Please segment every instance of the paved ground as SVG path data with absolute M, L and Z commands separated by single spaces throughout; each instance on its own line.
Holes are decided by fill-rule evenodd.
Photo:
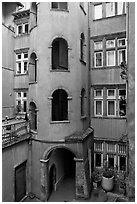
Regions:
M 75 197 L 75 183 L 74 178 L 73 178 L 69 177 L 71 178 L 66 178 L 63 183 L 57 190 L 57 191 L 52 192 L 52 193 L 48 201 L 49 202 L 116 202 L 116 200 L 119 196 L 119 199 L 121 196 L 114 192 L 110 192 L 106 193 L 101 187 L 97 189 L 93 189 L 91 193 L 91 197 L 87 200 L 76 200 Z M 42 202 L 37 198 L 35 197 L 31 198 L 27 197 L 23 202 Z M 121 202 L 125 202 L 123 201 L 118 201 Z

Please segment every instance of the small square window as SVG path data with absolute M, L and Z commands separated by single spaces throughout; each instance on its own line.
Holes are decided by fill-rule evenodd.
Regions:
M 100 5 L 94 5 L 94 18 L 95 20 L 103 18 L 102 17 L 102 4 L 98 4 Z
M 101 89 L 96 89 L 98 90 L 94 90 L 94 97 L 97 98 L 102 98 L 103 96 L 103 90 Z
M 28 53 L 24 53 L 24 58 L 28 58 Z
M 118 47 L 121 47 L 126 46 L 126 38 L 121 38 L 123 39 L 118 39 Z
M 27 97 L 27 93 L 25 91 L 24 93 L 24 97 Z
M 106 43 L 106 48 L 114 48 L 115 46 L 115 40 L 107 40 Z
M 107 92 L 107 98 L 115 98 L 115 89 L 108 89 Z
M 17 59 L 21 59 L 21 54 L 18 54 L 17 57 Z
M 94 48 L 95 50 L 99 50 L 102 49 L 102 41 L 98 41 L 100 42 L 94 42 Z

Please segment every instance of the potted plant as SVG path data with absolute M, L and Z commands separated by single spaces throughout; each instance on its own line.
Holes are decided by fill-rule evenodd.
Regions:
M 95 188 L 95 189 L 101 185 L 102 176 L 99 171 L 98 169 L 95 169 L 92 174 L 93 187 Z
M 102 186 L 105 191 L 109 191 L 108 192 L 113 190 L 114 184 L 114 171 L 113 170 L 106 167 L 103 173 L 102 180 Z

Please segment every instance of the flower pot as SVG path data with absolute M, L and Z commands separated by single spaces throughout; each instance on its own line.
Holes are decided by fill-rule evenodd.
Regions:
M 113 176 L 110 178 L 104 177 L 103 175 L 102 182 L 102 186 L 104 190 L 109 192 L 110 190 L 111 192 L 114 186 L 114 176 Z

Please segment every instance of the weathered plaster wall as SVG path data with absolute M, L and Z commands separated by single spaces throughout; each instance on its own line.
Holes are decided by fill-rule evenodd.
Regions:
M 128 100 L 128 127 L 129 145 L 129 183 L 128 196 L 132 198 L 133 197 L 134 199 L 135 195 L 135 172 L 135 3 L 133 2 L 131 3 L 129 3 L 129 49 L 128 53 L 129 53 L 128 69 L 129 73 L 128 78 L 128 93 L 129 91 Z

